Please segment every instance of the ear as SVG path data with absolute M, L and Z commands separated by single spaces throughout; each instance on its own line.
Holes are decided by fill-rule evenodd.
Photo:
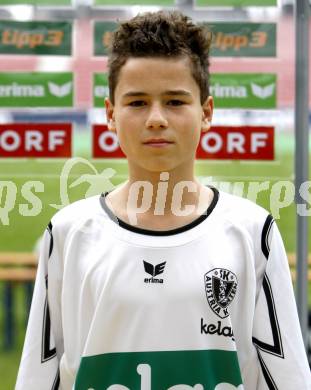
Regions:
M 114 132 L 116 132 L 115 120 L 114 111 L 114 106 L 110 100 L 108 99 L 110 98 L 106 98 L 105 101 L 106 114 L 107 120 L 108 130 Z
M 201 130 L 202 132 L 206 132 L 211 128 L 211 124 L 213 113 L 214 105 L 212 96 L 208 96 L 202 106 L 202 117 Z

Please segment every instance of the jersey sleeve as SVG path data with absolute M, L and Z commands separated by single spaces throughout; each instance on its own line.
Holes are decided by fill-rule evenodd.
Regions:
M 265 268 L 256 304 L 253 331 L 253 343 L 257 349 L 258 361 L 260 366 L 257 390 L 295 390 L 300 389 L 311 390 L 311 377 L 301 333 L 288 262 L 282 239 L 277 226 L 272 217 L 268 216 L 263 229 L 261 242 L 261 246 Z
M 23 351 L 16 384 L 16 390 L 31 390 L 35 389 L 46 390 L 54 390 L 59 389 L 59 361 L 63 351 L 60 299 L 61 289 L 61 277 L 58 270 L 59 264 L 59 252 L 53 236 L 53 229 L 52 222 L 50 222 L 43 236 L 40 246 L 40 253 L 36 279 L 27 329 Z

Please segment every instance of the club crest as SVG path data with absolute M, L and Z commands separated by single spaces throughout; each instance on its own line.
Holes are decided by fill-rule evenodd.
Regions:
M 206 297 L 209 305 L 215 314 L 221 318 L 225 318 L 229 316 L 228 307 L 234 298 L 237 290 L 237 279 L 236 275 L 232 272 L 228 270 L 221 268 L 215 268 L 204 275 Z

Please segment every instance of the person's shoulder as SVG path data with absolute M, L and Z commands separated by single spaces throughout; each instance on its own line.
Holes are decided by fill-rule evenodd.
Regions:
M 243 237 L 254 249 L 254 253 L 266 255 L 267 249 L 270 245 L 272 238 L 273 226 L 275 225 L 273 217 L 269 211 L 252 201 L 248 199 L 235 195 L 220 191 L 218 209 L 219 221 L 225 228 L 227 232 L 234 232 L 233 237 Z
M 85 199 L 78 200 L 64 207 L 54 214 L 50 222 L 52 226 L 62 230 L 68 230 L 84 223 L 88 220 L 92 220 L 98 215 L 101 210 L 100 203 L 100 195 L 96 195 Z
M 228 221 L 237 226 L 243 226 L 246 228 L 253 228 L 255 227 L 262 228 L 268 220 L 273 220 L 273 218 L 268 210 L 259 205 L 252 201 L 246 198 L 220 191 L 219 194 L 219 203 L 218 207 L 219 211 L 224 217 Z

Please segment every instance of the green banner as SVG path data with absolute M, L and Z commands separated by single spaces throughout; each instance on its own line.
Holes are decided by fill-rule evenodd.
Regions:
M 254 74 L 232 73 L 215 73 L 211 75 L 210 86 L 210 93 L 214 98 L 215 108 L 232 108 L 255 109 L 271 109 L 276 108 L 276 85 L 277 79 L 276 74 Z
M 8 73 L 0 73 L 0 107 L 73 107 L 73 74 L 68 72 L 62 73 L 40 73 L 36 72 L 28 73 Z
M 102 55 L 106 56 L 108 52 L 107 50 L 111 37 L 111 33 L 117 28 L 118 24 L 119 23 L 113 22 L 95 22 L 94 35 L 94 54 L 97 56 Z
M 72 27 L 71 22 L 29 21 L 31 22 L 3 21 L 0 21 L 0 53 L 5 54 L 13 54 L 58 55 L 71 55 Z
M 210 84 L 210 92 L 214 99 L 216 108 L 221 108 L 228 109 L 232 108 L 255 109 L 271 109 L 276 108 L 276 81 L 277 79 L 275 74 L 253 74 L 231 73 L 215 73 L 211 75 Z M 108 80 L 107 73 L 95 73 L 93 76 L 93 103 L 94 107 L 103 108 L 105 98 L 109 96 Z
M 277 6 L 277 0 L 196 0 L 196 5 L 199 6 L 218 6 L 216 7 L 223 6 L 239 7 L 254 6 Z
M 31 5 L 40 5 L 38 6 L 47 5 L 54 6 L 59 5 L 63 6 L 64 5 L 71 5 L 71 0 L 26 0 L 28 1 L 22 0 L 0 0 L 0 5 L 11 5 L 21 4 L 26 5 L 24 4 Z
M 103 108 L 104 104 L 105 98 L 109 96 L 108 80 L 108 76 L 107 73 L 94 73 L 93 76 L 93 105 L 94 107 Z
M 276 57 L 276 24 L 272 23 L 251 23 L 231 22 L 229 23 L 210 23 L 208 24 L 213 33 L 213 39 L 211 55 L 218 57 Z
M 226 23 L 208 23 L 213 33 L 213 39 L 211 55 L 218 57 L 276 57 L 276 24 L 272 23 L 240 23 L 242 22 Z M 114 22 L 95 22 L 94 37 L 94 54 L 97 56 L 106 56 L 109 42 L 111 38 L 111 32 L 115 30 L 118 24 Z

